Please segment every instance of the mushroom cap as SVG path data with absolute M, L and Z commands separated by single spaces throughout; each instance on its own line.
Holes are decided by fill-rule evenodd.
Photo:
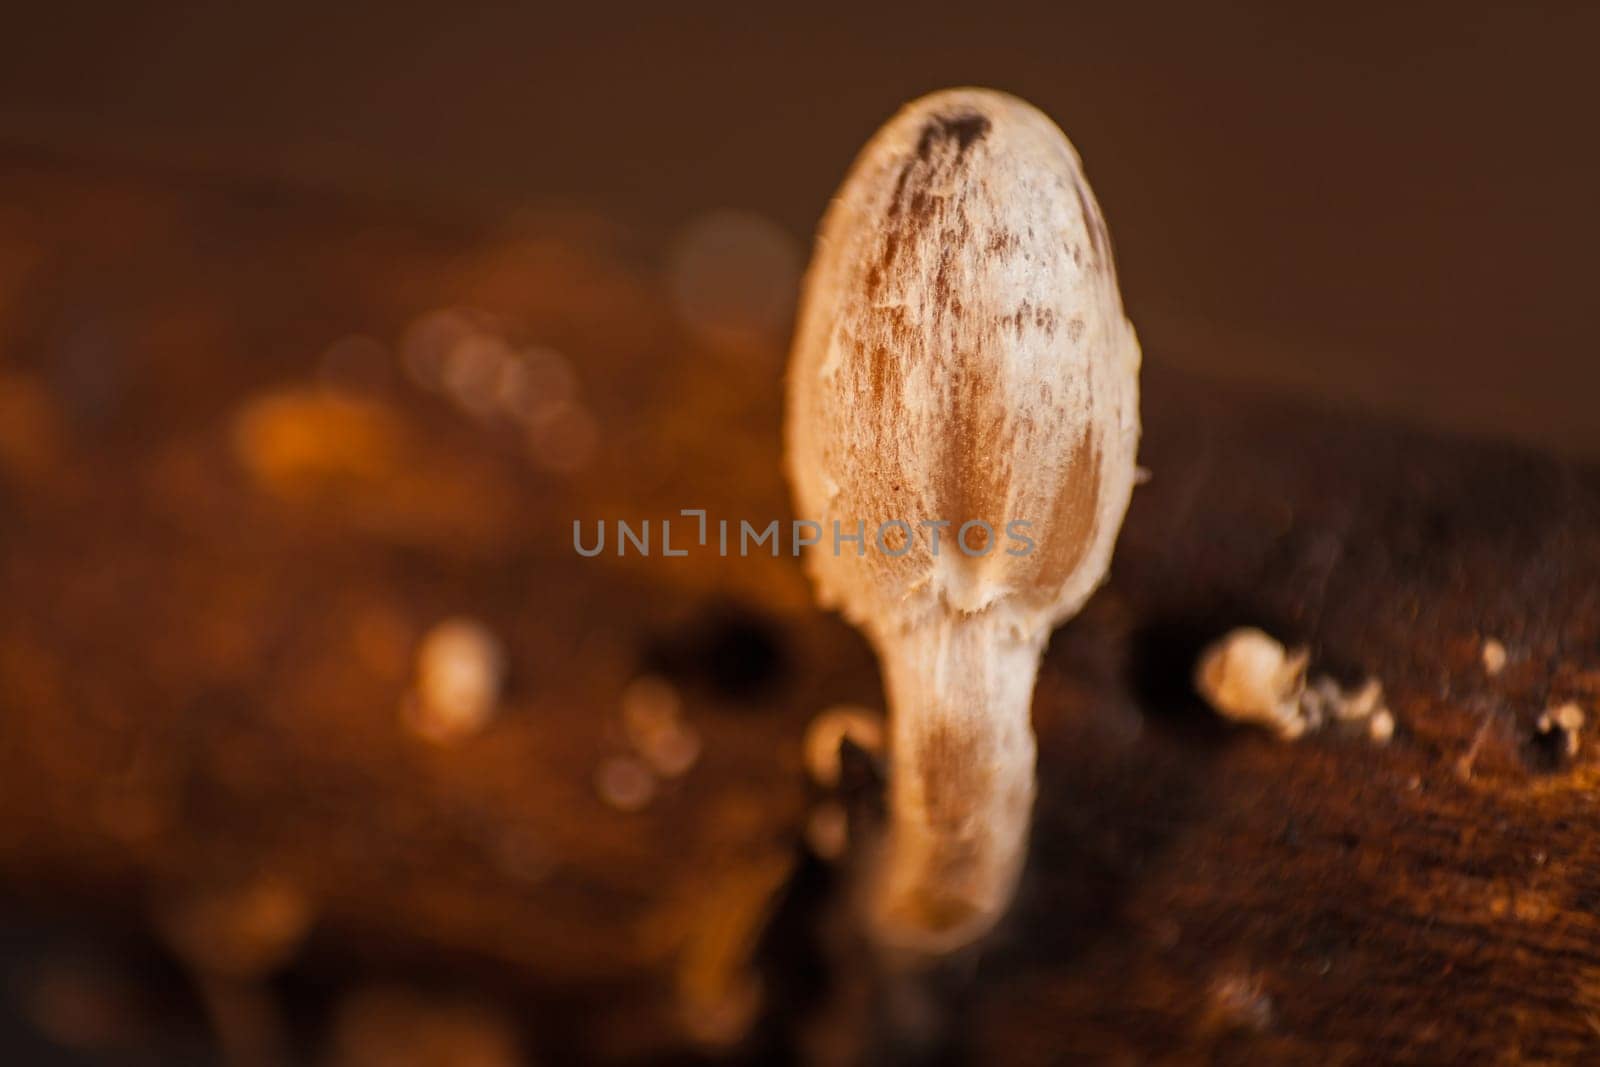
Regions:
M 1072 145 L 1045 115 L 1020 99 L 985 89 L 955 89 L 929 95 L 906 106 L 864 147 L 825 216 L 806 280 L 789 373 L 785 460 L 799 516 L 822 524 L 821 542 L 808 550 L 807 566 L 822 602 L 873 632 L 910 628 L 943 612 L 1006 612 L 1020 632 L 1039 634 L 1076 611 L 1104 577 L 1137 472 L 1139 346 L 1121 305 L 1109 237 Z M 864 532 L 864 545 L 834 540 L 840 535 Z

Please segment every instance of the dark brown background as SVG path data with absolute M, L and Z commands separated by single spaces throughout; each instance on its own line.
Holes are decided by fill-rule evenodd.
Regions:
M 1011 89 L 1054 115 L 1080 148 L 1113 226 L 1130 311 L 1155 358 L 1189 368 L 1590 455 L 1600 454 L 1591 292 L 1600 227 L 1593 62 L 1600 11 L 1585 4 L 1342 5 L 1318 12 L 1287 4 L 1047 4 L 1006 8 L 941 2 L 876 13 L 850 5 L 594 6 L 271 3 L 34 5 L 8 14 L 0 76 L 0 145 L 18 152 L 338 189 L 444 215 L 496 216 L 552 200 L 596 208 L 662 246 L 687 218 L 724 205 L 766 213 L 803 241 L 856 148 L 900 102 L 936 87 L 969 82 Z
M 1588 298 L 1597 225 L 1590 65 L 1600 14 L 1471 3 L 1393 13 L 1100 6 L 1009 15 L 926 5 L 907 15 L 728 8 L 720 16 L 454 7 L 158 4 L 8 11 L 0 40 L 0 512 L 0 1063 L 212 1063 L 227 1040 L 228 991 L 282 1010 L 295 1062 L 325 1063 L 363 993 L 396 985 L 399 1044 L 476 1004 L 543 1062 L 694 1062 L 688 1023 L 758 978 L 772 983 L 753 1035 L 718 1063 L 896 1036 L 844 927 L 824 934 L 846 880 L 799 845 L 811 805 L 798 754 L 806 722 L 821 706 L 882 696 L 871 653 L 855 631 L 815 610 L 792 560 L 575 561 L 563 525 L 569 516 L 662 517 L 691 501 L 724 516 L 779 514 L 780 329 L 723 347 L 675 304 L 685 229 L 722 207 L 773 219 L 799 251 L 855 149 L 900 102 L 936 86 L 972 81 L 1013 89 L 1056 115 L 1080 146 L 1116 234 L 1127 302 L 1147 347 L 1142 458 L 1156 475 L 1134 498 L 1110 584 L 1052 641 L 1034 704 L 1042 762 L 1034 857 L 1013 917 L 938 1005 L 954 1056 L 1045 1062 L 1591 1062 L 1600 1030 L 1600 748 L 1593 725 L 1600 702 L 1600 481 L 1592 470 L 1207 383 L 1207 375 L 1598 456 Z M 523 339 L 569 355 L 600 444 L 587 466 L 551 471 L 513 426 L 485 423 L 393 371 L 358 405 L 399 443 L 370 456 L 319 385 L 353 330 L 398 346 L 430 308 L 482 308 Z M 1218 722 L 1187 684 L 1201 645 L 1245 622 L 1312 648 L 1314 670 L 1382 681 L 1396 730 L 1385 747 L 1347 723 L 1290 745 Z M 512 674 L 495 724 L 451 747 L 425 744 L 405 724 L 416 638 L 455 612 L 479 618 L 505 641 Z M 642 670 L 679 685 L 705 753 L 644 812 L 618 812 L 595 789 L 596 770 L 619 752 L 618 694 Z M 305 909 L 276 962 L 194 951 L 252 930 L 261 885 Z M 248 445 L 264 404 L 314 440 L 277 479 Z M 1582 737 L 1540 729 L 1546 709 L 1571 699 L 1590 711 Z M 551 204 L 585 207 L 610 223 L 525 211 Z M 1503 674 L 1479 665 L 1488 636 L 1508 650 Z

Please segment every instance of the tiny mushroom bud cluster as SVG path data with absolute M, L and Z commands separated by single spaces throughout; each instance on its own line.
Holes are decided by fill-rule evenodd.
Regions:
M 1372 676 L 1348 690 L 1326 674 L 1307 680 L 1308 648 L 1286 649 L 1277 639 L 1254 627 L 1231 630 L 1202 651 L 1193 677 L 1196 690 L 1216 712 L 1233 721 L 1267 728 L 1283 740 L 1292 741 L 1331 722 L 1363 724 L 1370 741 L 1382 747 L 1394 736 L 1395 720 L 1384 702 L 1383 684 Z
M 789 373 L 785 461 L 799 513 L 831 530 L 894 526 L 906 536 L 878 553 L 818 544 L 806 561 L 820 601 L 840 610 L 870 638 L 884 670 L 888 698 L 889 825 L 865 895 L 869 929 L 881 944 L 940 954 L 971 942 L 993 926 L 1012 898 L 1025 856 L 1034 790 L 1035 745 L 1029 712 L 1039 657 L 1052 627 L 1074 614 L 1103 579 L 1137 473 L 1139 345 L 1122 308 L 1109 237 L 1075 151 L 1049 117 L 1014 97 L 984 89 L 938 92 L 906 106 L 863 149 L 822 223 L 804 294 Z

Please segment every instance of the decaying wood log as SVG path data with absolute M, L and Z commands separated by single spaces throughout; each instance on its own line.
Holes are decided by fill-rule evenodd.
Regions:
M 883 996 L 855 1012 L 830 925 L 842 876 L 805 850 L 804 723 L 827 704 L 881 702 L 869 650 L 844 624 L 815 612 L 793 559 L 576 554 L 571 521 L 790 517 L 777 457 L 782 337 L 709 345 L 678 323 L 661 282 L 604 223 L 551 215 L 503 230 L 422 224 L 366 205 L 128 176 L 111 179 L 14 159 L 0 180 L 0 859 L 13 915 L 179 960 L 219 1018 L 286 1028 L 286 1046 L 307 1060 L 414 1010 L 359 992 L 378 982 L 473 996 L 512 1023 L 441 1022 L 554 1062 L 635 1060 L 688 1049 L 712 1058 L 912 1050 L 984 1062 L 1577 1062 L 1600 1051 L 1600 752 L 1589 737 L 1539 720 L 1550 706 L 1600 702 L 1600 481 L 1593 472 L 1489 444 L 1446 439 L 1176 377 L 1148 354 L 1145 467 L 1107 585 L 1049 645 L 1036 698 L 1040 787 L 1031 859 L 1017 906 L 990 942 L 909 1008 Z M 1379 677 L 1397 728 L 1387 745 L 1337 723 L 1292 742 L 1224 724 L 1193 695 L 1190 675 L 1203 644 L 1239 624 L 1310 646 L 1312 668 L 1348 683 Z M 416 644 L 440 620 L 466 616 L 501 643 L 507 669 L 493 720 L 451 741 L 414 731 Z M 664 679 L 699 750 L 679 776 L 651 772 L 634 751 L 622 705 L 637 677 Z M 555 372 L 525 411 L 482 368 Z M 1485 640 L 1504 644 L 1503 670 L 1484 669 Z

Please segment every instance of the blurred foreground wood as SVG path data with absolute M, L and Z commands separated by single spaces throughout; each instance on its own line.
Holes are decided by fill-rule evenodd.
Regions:
M 1148 355 L 1145 466 L 1107 588 L 1052 641 L 1036 699 L 1041 782 L 1032 865 L 1018 906 L 998 936 L 884 1038 L 867 1035 L 885 1009 L 844 1010 L 833 871 L 803 845 L 809 806 L 798 746 L 808 717 L 834 702 L 881 706 L 874 663 L 856 634 L 816 610 L 791 559 L 578 557 L 572 520 L 789 517 L 777 455 L 782 336 L 685 328 L 672 308 L 670 280 L 601 220 L 537 213 L 501 229 L 429 225 L 360 204 L 12 160 L 0 182 L 0 869 L 14 937 L 12 1011 L 112 1062 L 156 1047 L 208 1060 L 212 1028 L 241 1061 L 263 1042 L 294 1062 L 479 1062 L 801 1058 L 912 1050 L 896 1033 L 925 1032 L 937 1057 L 978 1062 L 1580 1062 L 1600 1048 L 1600 747 L 1538 731 L 1545 708 L 1573 699 L 1600 725 L 1600 478 L 1502 447 L 1433 437 L 1174 378 Z M 1192 661 L 1205 641 L 1244 623 L 1311 646 L 1313 670 L 1382 679 L 1398 728 L 1387 747 L 1335 726 L 1291 744 L 1222 724 L 1191 695 Z M 476 619 L 503 643 L 509 669 L 499 714 L 480 733 L 436 744 L 406 726 L 418 640 L 453 615 Z M 676 686 L 701 750 L 682 777 L 660 777 L 637 812 L 608 794 L 604 769 L 631 755 L 620 709 L 626 686 L 644 674 Z M 41 982 L 88 951 L 112 971 L 136 1021 L 42 1010 Z M 533 412 L 503 405 L 493 354 L 458 365 L 463 338 L 537 356 Z M 1486 637 L 1505 643 L 1508 666 L 1490 677 L 1479 659 Z

